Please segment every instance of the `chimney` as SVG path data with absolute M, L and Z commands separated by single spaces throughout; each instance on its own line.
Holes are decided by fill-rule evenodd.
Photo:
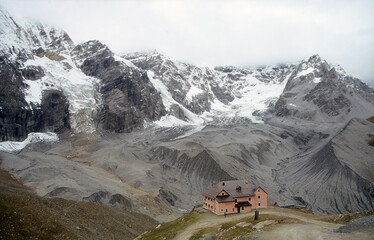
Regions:
M 236 189 L 237 191 L 241 191 L 241 186 L 237 186 Z

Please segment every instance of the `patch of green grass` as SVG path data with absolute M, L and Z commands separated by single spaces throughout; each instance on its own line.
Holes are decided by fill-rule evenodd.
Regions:
M 211 227 L 207 228 L 201 230 L 193 235 L 190 239 L 191 240 L 197 240 L 201 239 L 208 234 L 212 233 L 217 232 L 217 228 Z
M 228 231 L 223 232 L 223 234 L 219 236 L 219 239 L 232 239 L 236 237 L 245 235 L 250 233 L 254 230 L 253 229 L 252 227 L 248 227 L 242 228 L 244 227 L 237 227 L 236 225 L 236 227 Z
M 374 210 L 372 210 L 368 212 L 347 213 L 338 215 L 324 215 L 318 218 L 318 220 L 335 223 L 340 224 L 346 224 L 358 218 L 359 218 L 367 216 L 374 215 Z
M 226 230 L 232 227 L 238 223 L 238 221 L 232 221 L 234 222 L 229 222 L 222 224 L 221 229 Z
M 172 239 L 177 235 L 179 231 L 184 229 L 194 223 L 198 221 L 200 217 L 199 213 L 193 211 L 171 222 L 170 222 L 163 224 L 158 228 L 152 230 L 148 232 L 141 237 L 141 239 L 148 240 L 167 240 Z
M 278 224 L 288 224 L 300 222 L 299 220 L 287 217 L 273 216 L 275 215 L 260 214 L 260 218 L 258 220 L 254 220 L 254 217 L 249 217 L 234 221 L 228 222 L 223 224 L 218 228 L 211 227 L 203 229 L 193 235 L 190 239 L 195 240 L 201 239 L 205 236 L 210 233 L 215 233 L 219 239 L 232 239 L 236 237 L 243 236 L 250 234 L 253 230 L 252 226 L 242 227 L 236 226 L 237 223 L 244 222 L 251 223 L 253 226 L 260 222 L 268 220 L 274 220 L 278 222 Z M 266 230 L 269 227 L 265 227 Z

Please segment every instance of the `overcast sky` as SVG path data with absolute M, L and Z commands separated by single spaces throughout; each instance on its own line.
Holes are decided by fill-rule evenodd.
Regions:
M 145 1 L 147 0 L 121 1 L 48 0 L 38 1 L 0 0 L 0 4 L 12 14 L 19 16 L 27 16 L 62 28 L 67 31 L 75 43 L 98 39 L 117 53 L 155 49 L 177 60 L 184 61 L 201 66 L 234 65 L 241 66 L 264 65 L 299 61 L 313 54 L 318 54 L 330 63 L 339 64 L 349 73 L 374 86 L 374 1 L 354 0 L 320 0 L 267 1 L 203 0 L 199 1 L 189 0 Z

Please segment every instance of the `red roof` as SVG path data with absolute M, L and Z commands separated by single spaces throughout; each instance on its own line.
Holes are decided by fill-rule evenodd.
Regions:
M 222 181 L 213 186 L 209 187 L 204 191 L 203 195 L 209 197 L 217 199 L 218 202 L 229 202 L 234 201 L 234 198 L 243 197 L 249 197 L 254 196 L 254 192 L 258 187 L 252 184 L 247 181 L 241 180 L 235 180 L 231 181 Z M 218 196 L 218 194 L 223 190 L 229 194 L 229 196 Z

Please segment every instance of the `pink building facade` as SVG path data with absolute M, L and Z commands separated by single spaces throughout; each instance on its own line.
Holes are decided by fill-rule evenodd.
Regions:
M 246 181 L 236 181 L 224 181 L 217 183 L 217 184 L 206 189 L 203 194 L 203 208 L 209 210 L 218 215 L 232 214 L 237 213 L 245 213 L 249 212 L 253 209 L 262 208 L 267 208 L 267 194 L 265 190 L 259 186 L 255 187 Z

